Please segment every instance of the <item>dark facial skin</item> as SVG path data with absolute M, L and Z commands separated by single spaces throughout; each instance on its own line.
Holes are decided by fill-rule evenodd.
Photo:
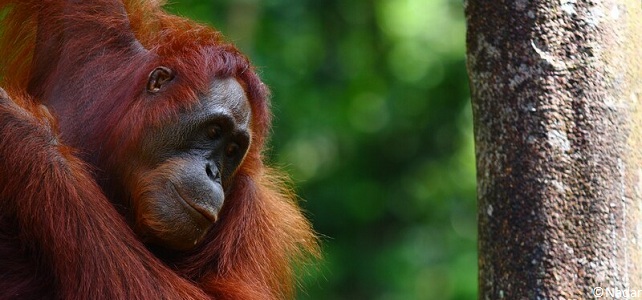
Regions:
M 248 100 L 242 87 L 234 78 L 214 80 L 208 93 L 199 99 L 199 103 L 188 111 L 181 112 L 177 122 L 153 130 L 144 137 L 134 163 L 137 171 L 133 173 L 132 204 L 136 220 L 135 231 L 150 243 L 173 250 L 188 250 L 194 247 L 204 236 L 217 219 L 233 177 L 247 152 L 251 141 L 250 134 L 251 111 Z

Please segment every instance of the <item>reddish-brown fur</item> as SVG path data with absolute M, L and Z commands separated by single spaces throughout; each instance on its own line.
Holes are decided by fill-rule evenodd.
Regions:
M 0 299 L 285 299 L 293 296 L 293 265 L 316 251 L 316 239 L 282 178 L 264 164 L 262 151 L 270 124 L 267 91 L 246 58 L 231 45 L 224 42 L 218 32 L 164 12 L 159 1 L 129 0 L 124 3 L 129 20 L 123 15 L 122 4 L 117 1 L 0 1 L 0 8 L 9 12 L 0 25 L 0 85 L 8 91 L 0 100 Z M 129 199 L 117 199 L 123 187 L 99 176 L 118 174 L 128 178 L 127 157 L 131 147 L 150 126 L 160 126 L 164 116 L 173 115 L 195 103 L 197 94 L 204 92 L 214 77 L 235 77 L 245 88 L 252 110 L 252 145 L 237 173 L 219 219 L 205 241 L 194 250 L 165 262 L 154 256 L 134 234 L 114 205 L 133 205 Z M 150 70 L 159 65 L 170 66 L 178 75 L 175 88 L 160 101 L 142 101 L 147 95 L 141 92 Z M 126 43 L 133 34 L 145 49 Z M 102 149 L 96 153 L 77 152 L 74 148 Z M 59 116 L 54 118 L 45 106 L 55 106 Z M 74 111 L 79 104 L 83 106 L 82 114 L 64 114 Z

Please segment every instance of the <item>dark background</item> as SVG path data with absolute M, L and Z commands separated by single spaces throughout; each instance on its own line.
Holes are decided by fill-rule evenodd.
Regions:
M 475 173 L 471 113 L 465 62 L 465 29 L 462 0 L 173 0 L 168 7 L 171 11 L 215 26 L 250 57 L 273 92 L 272 102 L 275 119 L 270 153 L 272 162 L 292 176 L 306 212 L 321 237 L 324 257 L 317 265 L 305 270 L 298 299 L 475 299 L 477 291 Z

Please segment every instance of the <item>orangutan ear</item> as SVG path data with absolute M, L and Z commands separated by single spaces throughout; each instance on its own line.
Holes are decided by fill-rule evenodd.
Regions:
M 149 76 L 147 84 L 147 91 L 150 93 L 156 93 L 160 91 L 163 86 L 169 82 L 174 79 L 174 72 L 168 68 L 163 66 L 159 66 L 152 71 Z

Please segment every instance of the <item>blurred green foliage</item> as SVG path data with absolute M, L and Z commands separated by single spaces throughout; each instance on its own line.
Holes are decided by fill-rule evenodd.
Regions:
M 274 134 L 271 143 L 271 159 L 293 176 L 304 208 L 322 237 L 324 257 L 315 268 L 308 269 L 298 299 L 475 299 L 477 291 L 475 174 L 471 113 L 465 63 L 465 28 L 462 3 L 457 0 L 174 0 L 168 7 L 179 14 L 214 25 L 250 57 L 273 92 Z

